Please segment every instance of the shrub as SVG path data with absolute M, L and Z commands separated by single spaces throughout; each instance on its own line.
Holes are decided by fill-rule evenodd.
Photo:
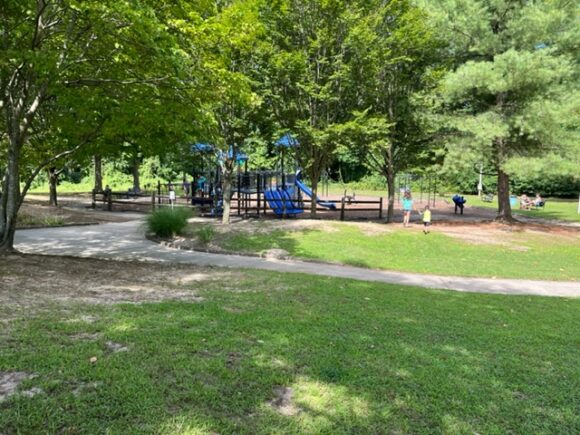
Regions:
M 335 186 L 341 189 L 346 189 L 349 191 L 371 190 L 374 191 L 382 191 L 386 190 L 386 181 L 384 177 L 376 174 L 366 175 L 357 181 L 351 181 L 347 183 L 342 183 L 330 182 Z M 322 189 L 322 184 L 319 184 L 319 189 Z
M 376 174 L 370 174 L 366 175 L 357 181 L 349 183 L 349 186 L 354 190 L 374 190 L 381 191 L 386 189 L 386 179 L 382 175 Z
M 207 224 L 203 226 L 197 231 L 197 235 L 200 241 L 205 245 L 207 245 L 213 239 L 215 232 L 214 227 L 211 225 Z
M 180 208 L 161 208 L 148 215 L 146 222 L 148 231 L 160 237 L 169 237 L 181 233 L 187 225 L 187 219 L 190 217 L 191 213 L 188 209 Z
M 17 216 L 17 224 L 22 227 L 37 225 L 39 220 L 35 217 L 29 214 L 23 212 L 19 212 Z
M 65 221 L 64 217 L 59 215 L 46 215 L 36 216 L 22 212 L 17 215 L 17 223 L 19 227 L 39 226 L 46 227 L 55 227 L 64 225 Z
M 63 216 L 53 215 L 48 215 L 43 218 L 43 220 L 42 225 L 45 226 L 49 227 L 60 226 L 64 225 L 65 221 L 65 220 Z

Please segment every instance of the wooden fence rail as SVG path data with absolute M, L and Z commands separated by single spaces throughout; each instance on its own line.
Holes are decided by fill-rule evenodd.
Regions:
M 112 211 L 114 204 L 146 207 L 154 210 L 159 207 L 170 206 L 169 195 L 160 195 L 156 192 L 138 194 L 127 192 L 98 191 L 92 190 L 92 209 L 96 208 L 98 203 L 102 203 L 105 210 Z M 317 205 L 316 210 L 326 212 L 336 212 L 340 213 L 340 220 L 345 220 L 346 213 L 367 212 L 377 212 L 379 220 L 383 218 L 383 198 L 381 197 L 377 200 L 351 200 L 343 199 L 340 201 L 323 201 L 329 203 L 333 203 L 337 206 L 335 210 Z M 262 195 L 249 195 L 239 196 L 238 192 L 234 192 L 231 201 L 231 211 L 239 216 L 246 215 L 250 212 L 254 213 L 258 216 L 269 213 L 269 205 Z M 178 197 L 174 206 L 177 207 L 192 207 L 192 198 L 188 197 Z M 301 199 L 303 200 L 293 202 L 302 204 L 306 212 L 310 209 L 313 199 Z M 352 205 L 375 205 L 375 207 L 356 207 L 348 208 Z M 150 198 L 150 201 L 136 201 L 140 198 Z M 182 202 L 185 198 L 185 204 Z

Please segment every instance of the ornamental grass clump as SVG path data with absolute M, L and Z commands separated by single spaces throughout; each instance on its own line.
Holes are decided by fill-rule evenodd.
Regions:
M 212 240 L 215 234 L 215 231 L 213 226 L 209 224 L 203 226 L 197 231 L 197 235 L 200 242 L 205 245 L 209 244 Z
M 182 208 L 161 208 L 148 215 L 146 223 L 148 232 L 152 233 L 159 237 L 169 237 L 181 234 L 187 225 L 187 219 L 191 216 L 191 212 L 189 210 Z

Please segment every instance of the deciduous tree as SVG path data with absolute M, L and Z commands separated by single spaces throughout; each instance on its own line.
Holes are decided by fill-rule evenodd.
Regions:
M 10 252 L 12 248 L 17 214 L 27 190 L 35 176 L 44 168 L 79 149 L 84 142 L 68 141 L 62 137 L 57 141 L 65 148 L 56 147 L 51 150 L 51 143 L 45 142 L 48 158 L 34 161 L 33 143 L 44 137 L 53 139 L 58 133 L 58 118 L 62 115 L 69 117 L 77 113 L 78 126 L 88 130 L 95 117 L 82 117 L 83 109 L 89 106 L 83 98 L 90 87 L 133 89 L 135 86 L 152 88 L 173 83 L 177 64 L 181 56 L 178 50 L 172 50 L 174 39 L 157 16 L 153 7 L 157 2 L 145 0 L 133 3 L 104 0 L 5 0 L 2 4 L 2 16 L 0 20 L 0 92 L 2 115 L 0 119 L 0 174 L 2 178 L 0 205 L 0 252 Z M 35 166 L 24 175 L 24 166 Z

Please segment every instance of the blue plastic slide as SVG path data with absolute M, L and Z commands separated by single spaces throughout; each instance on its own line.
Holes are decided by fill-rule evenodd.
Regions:
M 308 186 L 305 185 L 300 179 L 300 170 L 296 174 L 296 178 L 295 183 L 298 188 L 307 196 L 314 200 L 313 193 Z M 336 210 L 336 204 L 333 202 L 327 202 L 321 201 L 317 196 L 315 199 L 318 205 L 332 210 Z
M 303 209 L 295 205 L 292 201 L 289 193 L 284 190 L 280 190 L 273 189 L 264 191 L 264 196 L 270 207 L 278 216 L 285 216 L 294 215 L 298 214 L 303 213 Z

